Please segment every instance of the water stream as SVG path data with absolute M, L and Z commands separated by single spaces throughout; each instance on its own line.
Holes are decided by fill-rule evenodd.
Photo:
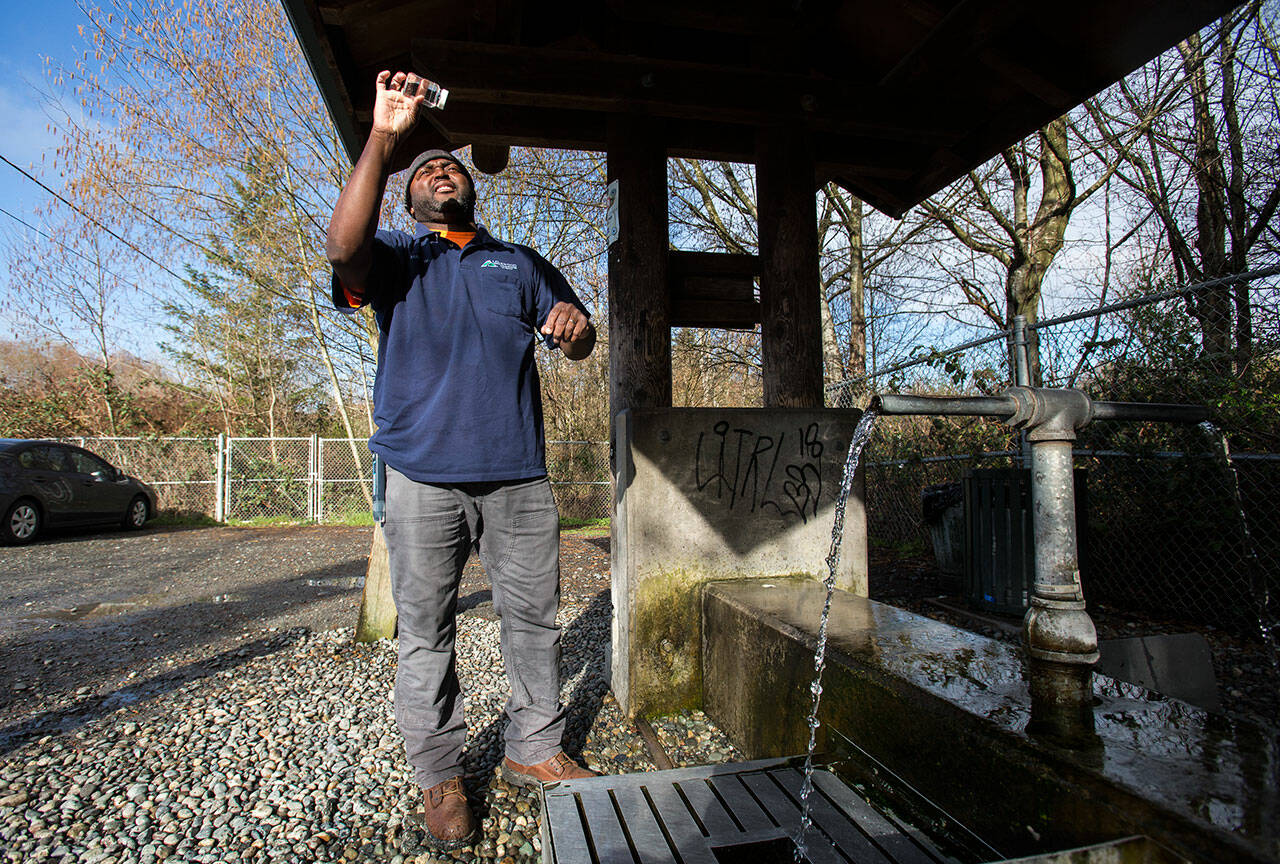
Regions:
M 808 722 L 810 732 L 800 794 L 801 816 L 795 842 L 795 862 L 807 862 L 806 836 L 812 824 L 810 800 L 813 789 L 814 756 L 816 748 L 819 710 L 822 692 L 822 676 L 825 662 L 828 622 L 841 551 L 846 506 L 862 451 L 871 435 L 876 416 L 874 410 L 868 409 L 859 420 L 850 442 L 841 485 L 835 507 L 830 549 L 826 561 L 828 571 L 824 581 L 826 592 L 819 628 L 817 647 L 814 660 L 815 677 L 810 687 L 813 700 Z
M 1230 447 L 1225 432 L 1211 424 L 1203 424 L 1216 438 L 1230 485 L 1251 571 L 1251 577 L 1258 607 L 1258 630 L 1276 676 L 1280 678 L 1280 636 L 1276 631 L 1277 611 L 1273 608 L 1268 583 L 1268 576 L 1259 557 L 1256 544 L 1245 510 L 1238 476 L 1231 455 Z

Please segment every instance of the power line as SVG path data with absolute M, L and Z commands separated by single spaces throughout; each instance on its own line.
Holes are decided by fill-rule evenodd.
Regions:
M 67 247 L 66 250 L 106 273 L 125 283 L 132 281 L 109 269 L 102 266 L 100 262 L 95 261 L 84 254 L 73 248 Z M 1 207 L 0 212 L 34 232 L 47 239 L 57 242 L 53 236 L 32 225 L 20 217 Z
M 181 282 L 185 282 L 185 279 L 109 228 L 92 216 L 13 162 L 0 153 L 0 160 L 7 164 L 61 202 L 82 216 L 94 225 L 131 249 L 138 254 Z

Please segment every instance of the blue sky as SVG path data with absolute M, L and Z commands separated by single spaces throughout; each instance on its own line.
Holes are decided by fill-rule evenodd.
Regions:
M 54 93 L 46 72 L 45 58 L 50 58 L 55 65 L 72 66 L 85 46 L 77 28 L 86 18 L 73 0 L 43 0 L 39 3 L 0 0 L 0 135 L 0 154 L 43 180 L 54 189 L 60 189 L 59 178 L 51 168 L 59 140 L 49 129 L 50 116 L 45 104 L 50 95 L 62 97 L 68 110 L 78 109 L 74 93 Z M 36 208 L 67 209 L 65 205 L 5 163 L 0 161 L 0 207 L 13 216 L 0 213 L 0 284 L 11 281 L 9 263 L 12 250 L 32 235 L 31 230 L 11 217 L 15 216 L 47 234 L 50 230 Z M 161 337 L 145 308 L 122 309 L 115 324 L 117 346 L 153 360 L 157 353 L 156 340 Z M 14 303 L 0 305 L 0 339 L 38 335 L 42 328 L 34 327 L 30 304 Z M 64 332 L 75 333 L 74 325 L 63 323 Z M 39 290 L 39 286 L 19 286 L 27 290 Z
M 24 167 L 40 164 L 41 156 L 46 153 L 50 159 L 56 141 L 47 130 L 48 118 L 41 106 L 37 88 L 48 91 L 42 58 L 48 56 L 70 63 L 79 53 L 82 44 L 76 28 L 84 17 L 72 0 L 46 0 L 36 3 L 8 0 L 0 3 L 0 95 L 0 154 Z M 48 200 L 48 195 L 8 166 L 0 162 L 0 207 L 30 221 L 33 207 Z M 0 214 L 6 233 L 18 226 L 8 217 Z

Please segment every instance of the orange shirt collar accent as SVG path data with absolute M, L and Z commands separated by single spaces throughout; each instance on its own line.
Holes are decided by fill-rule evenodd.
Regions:
M 464 247 L 475 238 L 477 232 L 461 229 L 442 229 L 437 232 L 440 237 L 453 243 L 460 248 Z

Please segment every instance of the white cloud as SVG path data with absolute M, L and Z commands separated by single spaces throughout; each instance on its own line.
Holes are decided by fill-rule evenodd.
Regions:
M 39 165 L 42 154 L 48 150 L 51 154 L 57 143 L 57 136 L 50 128 L 50 119 L 42 104 L 43 95 L 28 85 L 0 84 L 0 117 L 4 118 L 0 126 L 0 153 L 26 168 L 30 164 Z

